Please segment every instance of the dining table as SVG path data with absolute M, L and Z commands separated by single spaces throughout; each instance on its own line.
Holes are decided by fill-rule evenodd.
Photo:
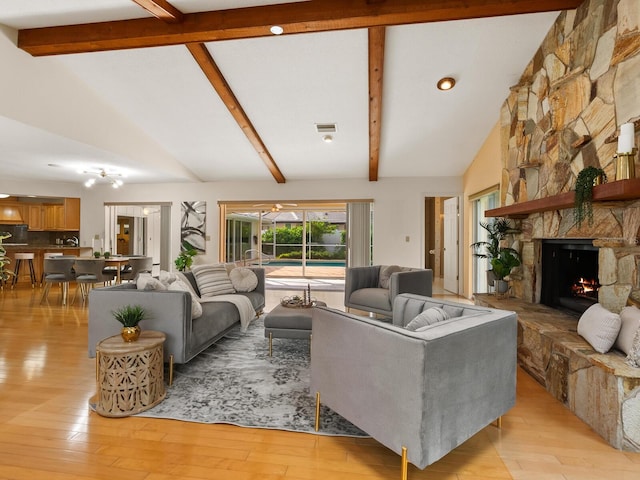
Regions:
M 105 266 L 116 266 L 116 284 L 121 284 L 121 277 L 122 267 L 128 264 L 130 257 L 126 256 L 110 256 L 109 258 L 105 258 Z

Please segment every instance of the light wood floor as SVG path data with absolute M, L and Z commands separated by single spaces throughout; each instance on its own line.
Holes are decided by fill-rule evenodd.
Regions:
M 0 293 L 0 479 L 56 480 L 60 479 L 149 480 L 182 479 L 285 480 L 308 479 L 365 480 L 399 478 L 399 458 L 373 440 L 330 437 L 220 425 L 207 425 L 143 418 L 108 419 L 90 412 L 86 404 L 94 392 L 94 361 L 87 358 L 87 309 L 76 305 L 66 308 L 57 305 L 57 292 L 51 291 L 49 305 L 39 306 L 40 290 L 22 289 Z M 460 480 L 518 479 L 525 480 L 586 480 L 595 479 L 638 480 L 640 476 L 640 455 L 616 451 L 549 395 L 524 372 L 519 371 L 517 404 L 504 419 L 502 431 L 489 426 L 451 453 L 422 472 L 410 466 L 409 479 Z M 270 296 L 272 301 L 287 292 L 280 291 Z M 334 293 L 337 305 L 342 301 L 340 293 Z

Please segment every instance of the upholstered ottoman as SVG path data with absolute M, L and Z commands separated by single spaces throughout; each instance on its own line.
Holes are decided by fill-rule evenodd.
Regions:
M 312 315 L 313 307 L 305 308 L 298 308 L 286 307 L 282 305 L 276 305 L 266 316 L 264 320 L 265 331 L 265 335 L 269 340 L 269 356 L 272 356 L 272 338 L 305 339 L 311 340 L 312 326 Z M 326 303 L 318 301 L 316 306 L 326 306 Z

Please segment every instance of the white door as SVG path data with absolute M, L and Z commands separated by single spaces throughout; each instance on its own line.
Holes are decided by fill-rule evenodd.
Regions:
M 457 294 L 459 281 L 458 280 L 458 197 L 453 197 L 444 201 L 444 282 L 443 286 L 445 290 Z

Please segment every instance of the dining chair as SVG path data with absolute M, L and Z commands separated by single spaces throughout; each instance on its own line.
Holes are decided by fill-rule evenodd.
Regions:
M 135 280 L 139 273 L 152 273 L 153 259 L 154 258 L 146 256 L 147 257 L 133 257 L 129 258 L 128 264 L 129 268 L 121 272 L 121 281 L 128 281 Z
M 43 294 L 41 298 L 41 303 L 48 299 L 48 295 L 50 288 L 53 283 L 59 284 L 62 290 L 61 301 L 63 305 L 67 304 L 69 285 L 70 282 L 75 280 L 75 276 L 74 265 L 76 260 L 76 256 L 61 256 L 57 257 L 43 259 L 43 265 L 44 285 Z
M 82 297 L 83 306 L 88 298 L 89 290 L 96 284 L 101 283 L 105 285 L 113 280 L 116 275 L 115 271 L 105 272 L 105 259 L 101 258 L 99 259 L 88 259 L 76 260 L 74 267 L 75 273 L 75 279 L 77 286 L 72 302 L 74 304 L 79 291 Z

